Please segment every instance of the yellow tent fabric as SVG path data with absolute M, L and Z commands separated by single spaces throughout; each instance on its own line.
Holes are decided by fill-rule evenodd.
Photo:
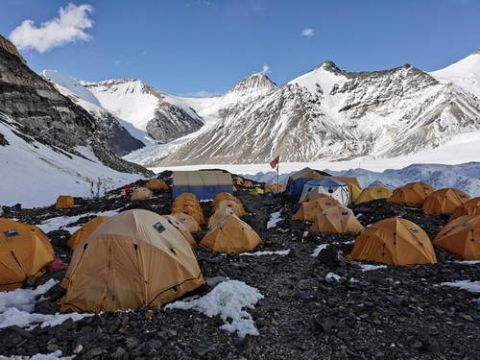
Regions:
M 90 220 L 85 224 L 70 237 L 66 245 L 71 249 L 75 249 L 81 241 L 85 239 L 101 224 L 108 220 L 111 217 L 105 216 L 99 216 Z
M 372 187 L 368 187 L 362 190 L 362 191 L 359 196 L 358 196 L 354 202 L 354 204 L 360 204 L 366 202 L 382 199 L 389 199 L 393 192 L 389 189 L 384 187 L 378 186 L 374 186 Z
M 244 182 L 244 179 L 238 176 L 233 176 L 233 180 L 232 180 L 234 185 L 238 186 L 242 186 Z
M 201 229 L 197 221 L 191 216 L 187 214 L 180 212 L 175 212 L 177 213 L 172 213 L 172 217 L 173 216 L 179 220 L 191 233 L 196 233 L 200 231 L 201 231 Z
M 349 209 L 342 206 L 335 206 L 326 209 L 317 215 L 314 223 L 310 229 L 312 232 L 331 233 L 356 233 L 361 232 L 364 228 L 355 216 L 352 210 Z
M 145 200 L 149 199 L 153 197 L 153 195 L 152 191 L 144 187 L 139 187 L 134 190 L 130 198 L 131 201 L 138 201 Z
M 256 187 L 252 189 L 249 191 L 250 196 L 251 195 L 255 195 L 253 196 L 260 195 L 264 194 L 264 190 L 263 189 L 259 187 Z
M 464 260 L 480 260 L 480 215 L 465 215 L 457 218 L 447 224 L 434 239 L 433 244 L 457 258 Z
M 171 208 L 172 213 L 184 213 L 193 217 L 198 224 L 201 225 L 205 224 L 205 219 L 203 214 L 203 210 L 196 196 L 190 193 L 183 193 L 176 199 L 172 205 L 172 210 Z
M 433 187 L 428 184 L 424 182 L 413 182 L 405 185 L 394 190 L 392 194 L 387 201 L 391 203 L 413 207 L 422 207 L 426 197 L 435 191 Z
M 458 189 L 452 188 L 445 188 L 436 191 L 427 196 L 424 202 L 423 207 L 423 212 L 428 215 L 435 214 L 451 214 L 460 206 L 466 203 L 470 198 L 470 196 L 464 192 Z
M 264 192 L 267 193 L 280 193 L 286 191 L 286 184 L 276 184 L 266 183 L 264 187 Z
M 60 310 L 65 311 L 79 311 L 100 312 L 144 308 L 157 308 L 178 298 L 204 284 L 204 279 L 192 249 L 177 229 L 165 218 L 155 213 L 141 209 L 122 211 L 100 226 L 79 246 L 75 250 L 62 285 L 66 290 L 66 295 L 60 300 Z
M 9 219 L 0 218 L 0 291 L 7 291 L 21 287 L 26 278 L 30 276 L 39 276 L 43 274 L 46 266 L 54 259 L 54 251 L 48 238 L 42 230 L 37 227 L 20 223 Z
M 218 210 L 218 206 L 221 201 L 228 200 L 234 201 L 241 205 L 242 205 L 241 201 L 238 198 L 231 194 L 229 193 L 224 192 L 217 194 L 214 199 L 212 205 L 214 210 Z
M 199 203 L 199 201 L 196 195 L 192 193 L 188 192 L 185 192 L 181 194 L 174 200 L 177 202 L 179 202 L 187 200 L 195 201 L 195 202 Z
M 169 189 L 168 185 L 162 180 L 160 179 L 152 179 L 147 182 L 146 187 L 147 188 L 150 190 L 165 190 L 165 191 Z
M 197 244 L 191 233 L 183 223 L 173 215 L 166 215 L 164 216 L 168 221 L 171 225 L 172 225 L 181 233 L 184 238 L 189 244 L 192 248 L 197 246 Z
M 224 201 L 220 201 L 220 202 L 216 208 L 216 210 L 221 210 L 226 208 L 230 208 L 233 210 L 234 214 L 238 216 L 238 217 L 242 217 L 246 215 L 246 212 L 243 207 L 242 204 L 231 200 L 222 200 Z
M 326 209 L 330 207 L 337 206 L 342 206 L 339 202 L 331 197 L 327 196 L 328 197 L 322 197 L 306 202 L 302 203 L 299 209 L 292 217 L 293 220 L 308 221 L 315 221 L 316 215 Z
M 59 195 L 56 201 L 56 206 L 55 204 L 56 209 L 64 209 L 73 208 L 74 206 L 74 199 L 72 196 L 66 195 Z
M 231 207 L 225 207 L 221 209 L 219 209 L 209 218 L 207 226 L 210 229 L 226 217 L 232 215 L 236 215 L 234 211 Z
M 253 188 L 255 186 L 252 181 L 248 180 L 244 180 L 242 186 L 245 188 Z
M 303 199 L 302 203 L 304 203 L 316 200 L 317 199 L 325 198 L 332 199 L 332 197 L 324 193 L 310 193 Z
M 368 227 L 357 237 L 352 251 L 347 257 L 348 260 L 354 260 L 369 261 L 386 264 L 401 265 L 428 264 L 433 264 L 437 262 L 436 256 L 431 242 L 427 234 L 416 224 L 407 220 L 399 218 L 389 218 L 380 221 Z
M 450 221 L 464 215 L 480 215 L 480 197 L 476 197 L 469 200 L 462 205 L 456 208 L 454 212 L 452 214 L 450 218 Z
M 233 215 L 230 215 L 225 217 L 222 221 L 213 226 L 200 242 L 200 246 L 201 246 L 213 252 L 232 253 L 237 253 L 251 251 L 261 244 L 262 241 L 258 235 L 249 225 Z

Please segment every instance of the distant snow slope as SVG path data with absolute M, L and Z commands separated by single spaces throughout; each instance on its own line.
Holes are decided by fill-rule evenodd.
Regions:
M 10 118 L 2 116 L 0 120 L 0 167 L 1 171 L 0 192 L 0 205 L 9 205 L 20 203 L 29 207 L 50 205 L 54 203 L 58 195 L 65 194 L 77 196 L 88 196 L 90 192 L 90 183 L 99 179 L 109 188 L 117 187 L 136 180 L 141 176 L 118 172 L 102 164 L 87 147 L 77 147 L 77 151 L 82 154 L 85 158 L 80 157 L 52 147 L 48 147 L 19 132 L 16 127 L 17 123 Z
M 442 69 L 429 73 L 434 77 L 440 81 L 446 83 L 450 82 L 470 92 L 475 95 L 480 99 L 480 49 L 479 49 L 462 59 Z

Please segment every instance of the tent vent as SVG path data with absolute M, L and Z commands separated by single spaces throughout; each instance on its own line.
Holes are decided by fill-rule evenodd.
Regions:
M 161 222 L 158 222 L 152 226 L 160 233 L 164 232 L 165 231 L 165 227 L 163 226 Z
M 18 231 L 16 230 L 8 230 L 4 231 L 4 233 L 5 237 L 9 238 L 11 237 L 15 237 L 20 235 Z

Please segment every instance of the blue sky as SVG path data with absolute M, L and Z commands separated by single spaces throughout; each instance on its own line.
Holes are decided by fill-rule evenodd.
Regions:
M 354 71 L 383 69 L 409 63 L 426 70 L 435 70 L 463 57 L 480 47 L 480 0 L 338 0 L 334 1 L 228 0 L 172 0 L 128 1 L 114 0 L 88 1 L 73 1 L 75 5 L 90 4 L 92 11 L 85 14 L 93 23 L 82 31 L 89 38 L 40 51 L 28 48 L 21 50 L 33 70 L 56 69 L 80 79 L 93 81 L 114 78 L 139 78 L 161 90 L 176 94 L 219 93 L 228 89 L 241 79 L 268 66 L 270 77 L 280 85 L 310 70 L 325 60 L 332 60 L 343 69 Z M 26 19 L 31 19 L 36 27 L 59 16 L 59 9 L 68 5 L 70 1 L 50 0 L 1 0 L 0 5 L 0 33 L 6 37 Z

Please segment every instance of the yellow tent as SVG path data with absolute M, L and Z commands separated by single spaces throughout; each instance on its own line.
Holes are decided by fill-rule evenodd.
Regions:
M 226 208 L 230 208 L 233 210 L 234 214 L 238 216 L 238 217 L 242 217 L 246 215 L 246 213 L 241 203 L 229 200 L 224 200 L 220 202 L 216 208 L 216 210 L 221 210 Z
M 368 187 L 362 190 L 360 194 L 356 199 L 354 203 L 358 204 L 375 200 L 384 199 L 388 199 L 392 194 L 392 190 L 389 189 L 384 187 L 378 186 L 374 186 L 372 187 Z
M 174 201 L 171 209 L 172 213 L 184 213 L 193 217 L 196 222 L 200 225 L 206 224 L 204 219 L 203 210 L 196 196 L 192 194 L 188 193 L 183 193 Z
M 152 191 L 144 187 L 139 187 L 134 190 L 130 198 L 131 201 L 138 201 L 145 200 L 149 199 L 153 197 L 153 195 Z
M 322 197 L 302 203 L 299 209 L 292 217 L 293 220 L 308 221 L 315 221 L 316 215 L 326 209 L 331 207 L 338 206 L 342 206 L 339 202 L 331 197 L 327 196 L 328 197 Z
M 175 216 L 171 215 L 167 215 L 163 216 L 168 220 L 168 222 L 172 225 L 181 233 L 184 238 L 189 244 L 192 248 L 197 246 L 197 244 L 191 233 L 187 227 L 178 219 Z
M 247 224 L 234 215 L 229 215 L 212 227 L 200 242 L 200 246 L 201 246 L 213 252 L 236 253 L 251 251 L 261 244 L 262 241 L 256 232 Z
M 56 201 L 56 206 L 55 204 L 56 209 L 64 209 L 73 208 L 74 206 L 74 199 L 72 196 L 66 195 L 59 195 Z
M 456 208 L 452 215 L 451 216 L 450 221 L 464 215 L 480 215 L 480 197 L 476 197 L 469 200 L 462 205 Z
M 201 231 L 201 229 L 197 221 L 191 216 L 187 214 L 180 212 L 175 212 L 177 213 L 172 213 L 172 217 L 173 216 L 179 220 L 191 233 L 195 233 Z
M 286 184 L 279 184 L 265 183 L 264 190 L 265 193 L 280 193 L 286 191 Z
M 433 242 L 434 245 L 449 253 L 457 258 L 464 260 L 480 260 L 480 215 L 463 215 L 449 222 L 440 232 L 436 237 Z
M 335 206 L 326 209 L 317 215 L 314 223 L 310 229 L 312 232 L 331 233 L 356 233 L 361 232 L 364 228 L 355 216 L 352 210 L 341 206 Z
M 60 301 L 61 311 L 81 311 L 100 312 L 144 308 L 157 308 L 178 298 L 204 284 L 203 277 L 195 256 L 191 248 L 182 235 L 166 218 L 146 210 L 137 209 L 121 212 L 100 226 L 74 250 L 73 256 L 62 285 L 66 290 L 66 294 Z
M 147 182 L 146 187 L 147 188 L 150 190 L 169 190 L 169 188 L 168 186 L 163 180 L 159 179 L 152 179 Z
M 46 266 L 54 259 L 54 252 L 51 244 L 48 238 L 41 229 L 31 225 L 24 224 L 8 219 L 0 218 L 0 291 L 7 291 L 21 287 L 26 278 L 32 276 L 39 276 L 43 274 Z
M 451 214 L 460 206 L 466 203 L 470 199 L 469 195 L 462 191 L 454 188 L 444 188 L 436 191 L 427 196 L 425 200 L 423 205 L 423 209 L 424 213 L 428 215 L 435 214 Z
M 433 264 L 437 262 L 436 256 L 431 242 L 427 234 L 416 224 L 407 220 L 399 218 L 389 218 L 380 221 L 368 227 L 357 237 L 352 251 L 347 257 L 348 260 L 355 260 L 370 261 L 380 263 L 398 265 Z
M 229 193 L 224 192 L 217 194 L 214 199 L 212 205 L 214 210 L 217 210 L 219 205 L 221 201 L 228 200 L 236 202 L 241 205 L 242 205 L 241 201 L 238 198 L 231 194 Z
M 428 184 L 424 182 L 413 182 L 405 185 L 394 190 L 391 196 L 389 197 L 388 202 L 403 205 L 414 207 L 422 207 L 426 197 L 436 190 Z
M 105 216 L 99 216 L 90 220 L 72 235 L 66 245 L 71 249 L 75 249 L 79 243 L 89 236 L 97 227 L 109 219 L 111 217 Z
M 232 208 L 228 207 L 223 207 L 225 208 L 219 209 L 211 216 L 210 217 L 208 221 L 208 228 L 210 229 L 215 225 L 228 216 L 233 215 L 237 216 Z
M 264 190 L 263 189 L 259 187 L 254 187 L 256 188 L 251 189 L 249 192 L 250 195 L 254 195 L 254 196 L 258 195 L 262 195 L 264 194 Z

